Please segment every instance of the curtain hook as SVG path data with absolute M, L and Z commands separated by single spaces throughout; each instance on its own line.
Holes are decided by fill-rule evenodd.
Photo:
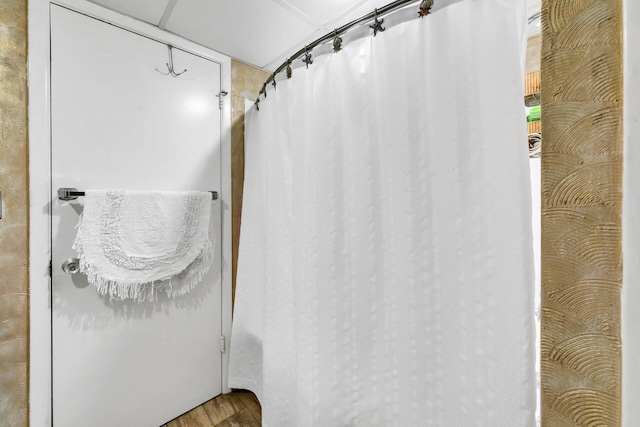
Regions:
M 435 0 L 422 0 L 419 7 L 419 11 L 418 13 L 420 17 L 421 18 L 430 14 L 431 8 L 433 7 L 434 1 Z
M 307 70 L 309 66 L 311 64 L 313 64 L 312 54 L 310 53 L 307 45 L 305 45 L 305 54 L 302 60 L 306 65 Z
M 333 48 L 334 52 L 339 52 L 342 48 L 342 44 L 343 40 L 342 39 L 338 34 L 337 30 L 335 29 L 334 28 L 335 39 L 334 37 L 333 44 Z
M 274 72 L 272 75 L 272 84 L 274 88 L 275 90 L 276 88 L 276 84 L 277 86 L 276 79 L 276 75 Z
M 287 60 L 286 75 L 289 80 L 292 76 L 292 69 L 290 65 L 291 64 L 291 60 L 289 57 Z
M 374 20 L 375 19 L 373 24 L 372 24 L 368 26 L 373 29 L 374 33 L 374 37 L 376 36 L 378 31 L 382 32 L 385 31 L 385 27 L 382 26 L 384 19 L 378 19 L 378 15 L 377 8 L 374 10 L 375 16 Z

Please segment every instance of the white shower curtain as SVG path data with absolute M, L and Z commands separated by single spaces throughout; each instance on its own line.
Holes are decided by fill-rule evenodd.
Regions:
M 521 1 L 508 0 L 437 1 L 430 16 L 417 18 L 417 5 L 385 18 L 386 31 L 362 38 L 367 26 L 346 35 L 343 51 L 316 56 L 309 68 L 294 68 L 292 79 L 283 78 L 247 116 L 245 189 L 229 378 L 229 386 L 255 391 L 263 406 L 263 425 L 273 427 L 306 427 L 381 426 L 510 427 L 533 426 L 535 408 L 533 268 L 529 172 L 520 59 L 524 15 Z M 403 23 L 409 13 L 416 18 Z

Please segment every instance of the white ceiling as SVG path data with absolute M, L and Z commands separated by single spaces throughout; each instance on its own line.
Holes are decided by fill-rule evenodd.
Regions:
M 207 47 L 249 64 L 268 70 L 273 70 L 304 45 L 313 41 L 340 26 L 389 3 L 390 0 L 185 0 L 88 0 L 110 9 L 160 27 Z M 528 17 L 538 8 L 541 0 L 528 0 Z
M 160 27 L 207 47 L 252 65 L 272 71 L 285 60 L 288 54 L 296 52 L 305 42 L 309 43 L 322 36 L 334 28 L 387 4 L 388 0 L 195 0 L 89 0 L 107 8 Z

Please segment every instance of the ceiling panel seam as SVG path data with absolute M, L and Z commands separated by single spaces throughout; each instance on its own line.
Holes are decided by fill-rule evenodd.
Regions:
M 168 0 L 167 6 L 166 6 L 163 14 L 158 25 L 159 28 L 164 29 L 165 29 L 167 23 L 174 9 L 177 2 L 177 0 Z
M 288 10 L 309 24 L 315 26 L 322 26 L 322 23 L 307 14 L 291 4 L 285 0 L 270 0 L 273 2 Z

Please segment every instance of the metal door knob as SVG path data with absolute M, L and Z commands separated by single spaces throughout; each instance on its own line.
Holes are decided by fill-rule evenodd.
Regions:
M 61 266 L 63 271 L 68 274 L 75 274 L 80 271 L 79 259 L 77 258 L 70 258 L 63 262 L 62 266 Z

